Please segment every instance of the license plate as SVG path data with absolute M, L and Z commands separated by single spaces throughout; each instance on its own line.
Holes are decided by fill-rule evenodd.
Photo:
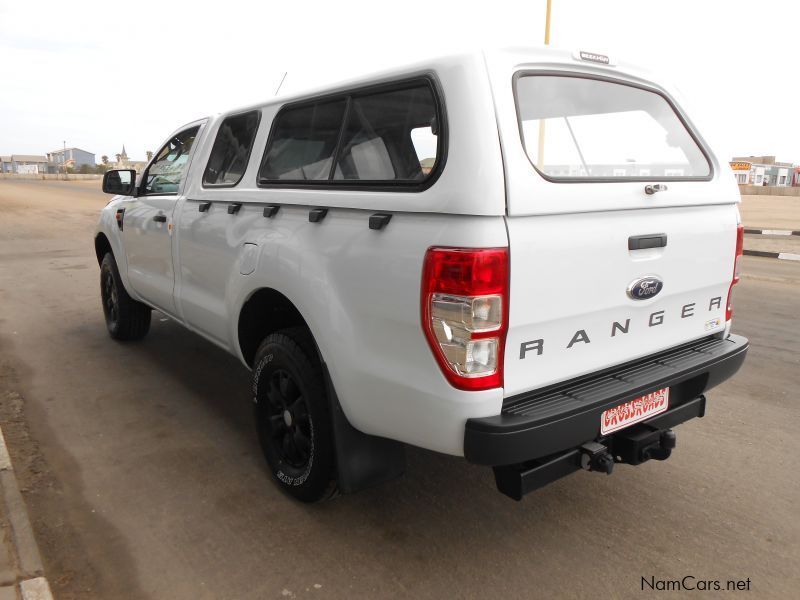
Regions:
M 669 388 L 663 388 L 604 411 L 601 416 L 601 434 L 604 435 L 617 431 L 661 413 L 667 410 L 669 401 Z

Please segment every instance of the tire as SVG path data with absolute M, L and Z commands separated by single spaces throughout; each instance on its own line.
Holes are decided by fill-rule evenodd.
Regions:
M 121 341 L 129 341 L 142 339 L 148 332 L 151 320 L 151 308 L 131 298 L 123 286 L 116 263 L 113 256 L 110 252 L 105 254 L 101 264 L 101 274 L 100 278 L 101 290 L 101 296 L 107 329 L 112 338 Z
M 292 328 L 279 331 L 266 337 L 256 353 L 252 379 L 252 391 L 254 395 L 256 426 L 261 447 L 277 485 L 297 500 L 308 503 L 318 502 L 332 497 L 336 491 L 333 433 L 322 371 L 310 333 L 304 328 Z

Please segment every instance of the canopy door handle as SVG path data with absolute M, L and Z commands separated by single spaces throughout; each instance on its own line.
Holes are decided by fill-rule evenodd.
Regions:
M 667 243 L 667 235 L 663 232 L 658 234 L 650 234 L 634 236 L 630 236 L 628 239 L 628 250 L 637 250 L 653 248 L 666 247 Z

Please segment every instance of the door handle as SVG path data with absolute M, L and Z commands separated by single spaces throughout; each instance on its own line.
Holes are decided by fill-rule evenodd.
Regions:
M 153 221 L 163 223 L 167 221 L 167 219 L 166 215 L 156 215 L 153 217 Z
M 634 236 L 630 236 L 628 239 L 628 250 L 636 250 L 662 247 L 666 247 L 667 243 L 667 235 L 664 233 L 659 233 L 657 234 L 650 234 Z

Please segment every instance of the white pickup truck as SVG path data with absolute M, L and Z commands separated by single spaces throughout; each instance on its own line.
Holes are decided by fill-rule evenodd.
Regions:
M 310 92 L 274 99 L 187 124 L 173 133 L 139 176 L 133 171 L 108 171 L 103 190 L 116 195 L 102 212 L 95 239 L 106 323 L 114 340 L 137 340 L 147 333 L 153 308 L 238 357 L 251 370 L 257 432 L 275 481 L 295 498 L 311 502 L 379 483 L 404 472 L 406 443 L 493 467 L 499 490 L 515 499 L 577 469 L 610 473 L 615 464 L 667 459 L 676 444 L 672 426 L 706 413 L 705 391 L 735 374 L 745 358 L 748 340 L 731 334 L 731 297 L 742 247 L 738 189 L 726 163 L 719 160 L 680 106 L 674 93 L 647 73 L 596 53 L 519 48 L 451 55 Z

